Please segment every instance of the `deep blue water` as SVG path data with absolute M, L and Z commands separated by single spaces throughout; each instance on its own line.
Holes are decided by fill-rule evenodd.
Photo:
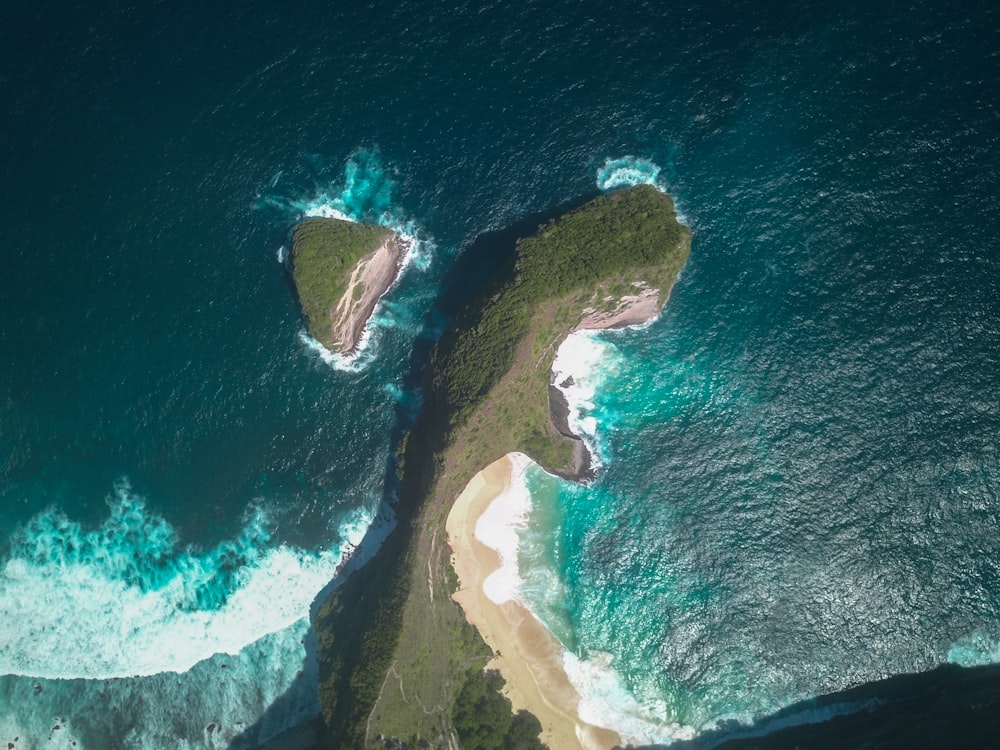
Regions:
M 263 739 L 316 710 L 302 663 L 301 619 L 350 537 L 376 513 L 411 344 L 424 330 L 440 278 L 475 235 L 593 190 L 606 158 L 648 159 L 695 232 L 692 256 L 662 318 L 650 328 L 613 337 L 619 363 L 595 401 L 606 465 L 594 488 L 550 491 L 547 517 L 562 533 L 557 575 L 567 586 L 552 626 L 584 662 L 604 653 L 645 723 L 701 726 L 723 716 L 751 717 L 795 699 L 949 659 L 973 664 L 1000 656 L 1000 572 L 997 568 L 1000 287 L 998 249 L 1000 24 L 995 10 L 971 3 L 884 10 L 872 4 L 645 3 L 583 9 L 572 3 L 286 7 L 253 1 L 222 11 L 200 4 L 13 4 L 0 31 L 3 272 L 0 276 L 0 526 L 3 562 L 0 592 L 0 738 L 110 746 L 226 746 L 288 690 L 287 711 L 244 736 Z M 354 373 L 330 368 L 303 344 L 297 302 L 277 255 L 299 215 L 324 200 L 363 218 L 404 224 L 422 238 L 422 263 L 412 265 L 382 310 L 367 367 Z

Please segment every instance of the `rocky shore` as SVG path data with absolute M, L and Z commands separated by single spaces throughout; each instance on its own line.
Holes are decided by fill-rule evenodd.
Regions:
M 331 352 L 347 357 L 354 356 L 363 340 L 366 326 L 379 300 L 395 283 L 409 249 L 410 240 L 382 226 L 363 224 L 343 219 L 322 217 L 305 219 L 294 229 L 290 256 L 293 276 L 311 336 Z
M 385 240 L 376 250 L 359 260 L 351 274 L 347 289 L 329 314 L 331 350 L 348 357 L 355 353 L 360 343 L 366 326 L 378 301 L 396 281 L 405 254 L 401 238 L 394 235 Z
M 601 312 L 590 306 L 582 311 L 583 318 L 572 332 L 608 330 L 647 325 L 658 317 L 665 299 L 661 303 L 661 291 L 642 282 L 635 282 L 636 293 L 617 298 L 608 296 L 602 301 L 606 307 Z M 569 423 L 570 409 L 564 390 L 574 384 L 571 376 L 558 382 L 554 378 L 548 389 L 551 428 L 561 436 L 573 441 L 572 465 L 570 469 L 555 469 L 553 473 L 570 481 L 587 483 L 593 481 L 596 475 L 593 458 L 583 438 L 574 433 Z

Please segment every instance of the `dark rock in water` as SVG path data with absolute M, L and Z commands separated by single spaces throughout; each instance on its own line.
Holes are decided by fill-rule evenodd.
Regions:
M 569 426 L 569 408 L 568 403 L 564 394 L 560 389 L 554 385 L 550 385 L 549 390 L 549 397 L 550 413 L 553 426 L 557 432 L 565 437 L 573 439 L 578 439 Z
M 573 433 L 569 425 L 569 407 L 563 392 L 553 384 L 549 385 L 549 398 L 550 416 L 553 428 L 562 436 L 574 441 L 573 450 L 572 468 L 568 470 L 557 470 L 553 472 L 567 480 L 578 482 L 590 482 L 597 476 L 593 468 L 593 461 L 587 446 L 579 436 Z

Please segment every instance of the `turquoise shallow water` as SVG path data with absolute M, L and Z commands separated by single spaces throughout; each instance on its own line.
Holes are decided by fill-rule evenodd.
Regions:
M 345 546 L 378 510 L 396 420 L 417 404 L 406 377 L 413 343 L 441 331 L 434 303 L 443 275 L 474 236 L 600 187 L 609 157 L 668 188 L 694 232 L 694 250 L 662 318 L 648 329 L 614 336 L 615 364 L 593 400 L 604 466 L 593 488 L 550 487 L 535 494 L 540 526 L 557 532 L 536 563 L 566 597 L 536 607 L 584 663 L 612 667 L 611 697 L 634 701 L 640 721 L 701 726 L 724 716 L 752 717 L 795 698 L 953 659 L 967 664 L 995 659 L 1000 629 L 996 539 L 998 335 L 996 12 L 988 7 L 915 8 L 901 16 L 858 2 L 766 6 L 629 4 L 581 13 L 573 3 L 279 8 L 251 1 L 226 12 L 188 3 L 136 8 L 113 2 L 75 6 L 14 2 L 0 31 L 0 74 L 6 105 L 0 121 L 0 200 L 5 268 L 0 278 L 0 609 L 0 740 L 99 747 L 249 746 L 316 712 L 314 676 L 305 660 L 301 618 Z M 297 217 L 320 202 L 406 227 L 424 240 L 423 253 L 385 303 L 366 368 L 351 372 L 329 367 L 303 343 L 297 303 L 278 256 Z
M 529 480 L 537 507 L 523 536 L 523 593 L 576 657 L 575 678 L 596 696 L 593 713 L 642 742 L 663 742 L 684 735 L 671 721 L 698 730 L 730 718 L 747 722 L 801 699 L 894 674 L 931 668 L 947 660 L 971 666 L 996 659 L 995 502 L 997 471 L 993 416 L 996 329 L 978 284 L 967 284 L 968 263 L 989 265 L 993 255 L 949 251 L 911 236 L 894 245 L 854 246 L 850 227 L 839 227 L 819 204 L 791 225 L 770 224 L 763 254 L 733 281 L 756 292 L 750 297 L 699 287 L 712 260 L 697 252 L 699 218 L 694 208 L 695 250 L 662 317 L 646 329 L 600 335 L 604 357 L 589 373 L 587 387 L 595 392 L 582 414 L 592 420 L 603 468 L 593 487 L 573 486 L 537 472 Z M 774 251 L 784 233 L 804 238 L 809 256 Z M 632 173 L 631 180 L 656 180 L 655 169 Z M 885 209 L 887 221 L 900 209 Z

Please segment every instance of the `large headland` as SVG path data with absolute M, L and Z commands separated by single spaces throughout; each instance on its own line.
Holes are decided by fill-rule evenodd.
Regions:
M 413 746 L 425 742 L 434 747 L 540 746 L 538 732 L 553 747 L 612 747 L 619 739 L 613 732 L 586 725 L 576 716 L 573 689 L 559 672 L 557 642 L 531 614 L 512 601 L 483 615 L 492 604 L 477 594 L 491 551 L 471 550 L 476 515 L 510 480 L 506 456 L 523 453 L 551 473 L 580 482 L 592 478 L 590 458 L 582 440 L 570 431 L 566 405 L 552 381 L 552 364 L 560 344 L 575 330 L 617 327 L 641 323 L 657 315 L 690 251 L 690 230 L 678 222 L 671 197 L 651 186 L 642 185 L 601 195 L 520 237 L 507 261 L 459 315 L 432 352 L 422 378 L 424 407 L 398 448 L 396 525 L 374 560 L 335 589 L 314 615 L 320 662 L 321 700 L 327 741 L 339 747 L 380 747 L 391 738 Z M 486 669 L 500 643 L 514 647 L 501 664 L 508 685 Z M 530 643 L 535 655 L 518 650 Z

